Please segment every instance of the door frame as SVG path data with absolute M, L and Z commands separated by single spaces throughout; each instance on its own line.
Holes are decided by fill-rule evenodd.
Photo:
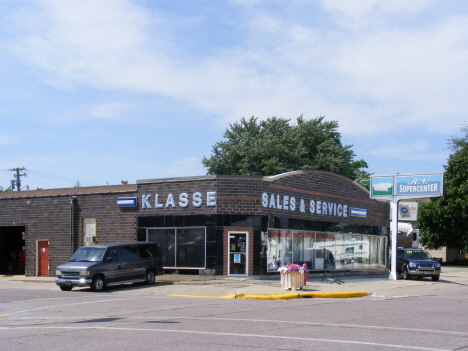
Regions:
M 250 249 L 249 242 L 249 234 L 251 234 L 247 231 L 228 231 L 228 257 L 227 261 L 228 267 L 228 276 L 232 276 L 245 277 L 249 275 L 249 253 Z M 231 253 L 230 244 L 230 235 L 232 234 L 245 234 L 246 236 L 246 247 L 245 256 L 246 262 L 245 260 L 246 269 L 246 273 L 244 274 L 231 274 L 230 271 L 230 257 Z
M 39 271 L 39 259 L 40 261 L 39 252 L 39 242 L 41 242 L 46 241 L 47 243 L 48 250 L 49 252 L 50 244 L 50 243 L 48 239 L 37 239 L 36 242 L 36 276 L 39 276 L 40 272 Z M 49 254 L 47 258 L 48 266 L 48 273 L 50 269 Z M 48 275 L 49 277 L 49 274 Z

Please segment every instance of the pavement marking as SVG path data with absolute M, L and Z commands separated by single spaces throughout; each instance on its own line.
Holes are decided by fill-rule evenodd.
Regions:
M 70 299 L 70 297 L 58 297 L 56 298 L 49 298 L 35 299 L 23 300 L 13 301 L 10 303 L 21 303 L 33 301 L 38 301 L 55 300 L 66 299 Z
M 430 298 L 436 298 L 438 299 L 442 298 L 461 299 L 468 299 L 468 296 L 446 296 L 426 295 L 381 295 L 373 293 L 369 295 L 370 297 L 383 298 L 410 298 L 414 297 L 419 298 L 425 297 Z
M 15 314 L 29 312 L 46 309 L 76 305 L 89 304 L 106 302 L 113 301 L 131 300 L 140 299 L 139 297 L 137 298 L 116 299 L 90 301 L 75 303 L 57 305 L 41 307 L 27 310 L 22 310 L 13 312 L 6 314 L 1 314 L 0 316 L 9 316 L 13 314 Z
M 142 328 L 104 327 L 92 327 L 88 326 L 84 327 L 63 327 L 65 326 L 57 327 L 33 326 L 20 326 L 16 327 L 0 327 L 0 330 L 13 330 L 36 329 L 57 329 L 80 330 L 113 330 L 136 331 L 143 331 L 169 333 L 179 333 L 223 336 L 247 337 L 256 338 L 268 338 L 275 339 L 294 340 L 323 342 L 328 343 L 349 344 L 373 346 L 393 348 L 418 350 L 433 351 L 452 351 L 447 349 L 427 348 L 426 347 L 402 345 L 377 343 L 357 341 L 345 340 L 323 339 L 313 338 L 272 335 L 249 334 L 216 332 L 210 331 L 205 332 L 201 331 L 181 330 L 157 329 Z
M 288 324 L 305 325 L 311 325 L 335 327 L 344 327 L 349 328 L 349 327 L 365 329 L 391 330 L 413 332 L 418 332 L 442 334 L 447 334 L 464 336 L 468 336 L 467 332 L 446 331 L 438 329 L 438 330 L 395 327 L 364 325 L 337 323 L 314 322 L 302 321 L 283 321 L 264 319 L 253 319 L 231 318 L 207 317 L 172 317 L 168 316 L 154 317 L 123 317 L 123 319 L 152 320 L 174 320 L 178 319 L 189 320 L 198 320 L 221 321 L 241 322 L 264 323 L 277 323 L 279 322 Z M 9 318 L 10 320 L 17 319 L 82 319 L 86 320 L 93 319 L 101 319 L 102 317 L 77 316 L 71 317 L 51 317 L 45 316 L 43 317 L 15 317 Z
M 167 296 L 178 297 L 220 298 L 252 299 L 273 300 L 279 300 L 301 298 L 350 298 L 367 296 L 368 294 L 363 291 L 350 291 L 346 292 L 305 292 L 289 293 L 267 294 L 260 295 L 250 294 L 233 294 L 222 296 L 189 295 L 183 294 L 167 294 Z

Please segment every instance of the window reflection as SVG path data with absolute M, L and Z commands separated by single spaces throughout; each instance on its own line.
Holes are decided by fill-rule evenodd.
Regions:
M 177 229 L 177 243 L 176 247 L 177 255 L 177 267 L 196 268 L 205 268 L 205 228 L 196 228 L 194 229 Z
M 164 264 L 164 268 L 192 268 L 205 269 L 206 243 L 206 232 L 205 228 L 172 228 L 170 229 L 148 229 L 148 241 L 158 243 L 160 248 Z
M 165 267 L 176 267 L 175 258 L 175 229 L 148 229 L 148 241 L 158 243 L 160 248 L 163 261 Z
M 386 237 L 357 234 L 348 234 L 291 230 L 268 229 L 265 242 L 266 247 L 267 269 L 268 272 L 275 272 L 281 266 L 292 263 L 301 264 L 307 264 L 308 268 L 312 270 L 353 269 L 385 268 L 386 264 Z

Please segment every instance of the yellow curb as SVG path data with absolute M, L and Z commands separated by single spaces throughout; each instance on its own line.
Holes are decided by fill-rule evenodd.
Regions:
M 326 292 L 304 293 L 300 293 L 300 297 L 322 298 L 346 298 L 363 297 L 368 295 L 366 292 L 362 291 L 350 291 L 348 292 Z
M 349 292 L 323 292 L 291 293 L 269 294 L 260 295 L 238 294 L 233 294 L 222 296 L 211 296 L 191 295 L 171 294 L 167 294 L 167 296 L 188 297 L 213 298 L 226 298 L 249 299 L 276 300 L 280 300 L 300 298 L 346 298 L 363 297 L 369 295 L 363 291 L 351 291 Z
M 283 293 L 279 294 L 273 294 L 257 295 L 239 294 L 234 298 L 245 299 L 252 299 L 273 300 L 282 300 L 299 298 L 301 296 L 297 293 Z

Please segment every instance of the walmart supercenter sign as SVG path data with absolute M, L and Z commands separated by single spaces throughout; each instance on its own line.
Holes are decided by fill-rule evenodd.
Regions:
M 396 270 L 397 254 L 398 213 L 398 205 L 400 200 L 412 198 L 412 199 L 434 197 L 438 197 L 443 196 L 444 184 L 444 173 L 433 173 L 429 174 L 396 175 L 386 176 L 371 176 L 370 183 L 371 183 L 370 198 L 382 199 L 391 201 L 391 211 L 392 217 L 391 228 L 392 250 L 390 280 L 398 280 L 398 275 Z

